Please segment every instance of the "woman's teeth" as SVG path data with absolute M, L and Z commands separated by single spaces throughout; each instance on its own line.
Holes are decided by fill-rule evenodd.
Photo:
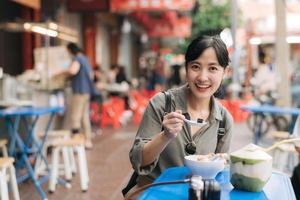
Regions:
M 211 86 L 207 85 L 197 85 L 196 83 L 196 87 L 203 89 L 209 88 Z

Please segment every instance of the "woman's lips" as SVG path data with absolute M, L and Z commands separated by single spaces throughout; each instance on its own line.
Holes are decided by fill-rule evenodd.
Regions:
M 205 90 L 210 88 L 212 86 L 208 85 L 203 85 L 195 84 L 196 88 L 199 90 Z

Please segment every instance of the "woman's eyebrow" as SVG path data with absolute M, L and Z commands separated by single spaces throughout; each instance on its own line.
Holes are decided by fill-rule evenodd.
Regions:
M 218 65 L 220 64 L 216 61 L 212 61 L 208 62 L 208 65 Z M 196 64 L 200 65 L 202 64 L 198 61 L 192 61 L 188 64 Z
M 212 61 L 207 64 L 209 65 L 219 65 L 219 63 L 215 61 Z
M 202 64 L 197 61 L 191 61 L 190 64 L 200 64 L 198 65 Z

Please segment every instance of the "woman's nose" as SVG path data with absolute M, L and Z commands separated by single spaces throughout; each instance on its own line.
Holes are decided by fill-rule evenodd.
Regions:
M 203 69 L 199 71 L 197 76 L 197 80 L 199 80 L 204 81 L 208 79 L 208 74 L 207 70 Z

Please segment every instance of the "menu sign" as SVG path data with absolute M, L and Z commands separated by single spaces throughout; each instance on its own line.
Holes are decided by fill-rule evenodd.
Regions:
M 112 12 L 122 12 L 143 11 L 159 11 L 172 10 L 187 11 L 192 9 L 195 3 L 195 0 L 110 0 L 110 8 Z

